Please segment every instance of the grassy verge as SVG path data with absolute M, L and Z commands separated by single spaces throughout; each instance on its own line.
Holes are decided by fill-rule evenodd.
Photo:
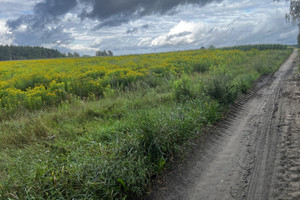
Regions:
M 246 93 L 251 87 L 253 83 L 260 75 L 274 72 L 289 55 L 292 50 L 268 50 L 254 53 L 231 66 L 225 65 L 212 66 L 203 73 L 197 70 L 193 73 L 183 74 L 180 78 L 170 77 L 163 77 L 156 81 L 154 88 L 150 80 L 143 80 L 132 83 L 129 88 L 116 89 L 106 89 L 104 98 L 97 100 L 83 101 L 79 99 L 61 103 L 58 107 L 51 107 L 32 112 L 26 111 L 16 112 L 10 120 L 2 121 L 0 131 L 0 199 L 133 199 L 142 196 L 151 185 L 151 180 L 157 176 L 173 159 L 184 152 L 191 139 L 201 135 L 203 127 L 209 126 L 222 118 L 222 114 L 240 93 Z
M 298 47 L 298 59 L 295 61 L 297 61 L 297 65 L 298 65 L 296 70 L 295 71 L 296 74 L 300 74 L 300 61 L 299 63 L 300 59 L 299 61 L 300 56 L 300 52 Z

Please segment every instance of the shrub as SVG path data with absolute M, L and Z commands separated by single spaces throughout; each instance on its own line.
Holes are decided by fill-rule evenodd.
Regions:
M 189 77 L 186 74 L 184 77 L 174 82 L 173 88 L 174 96 L 175 100 L 179 102 L 183 102 L 193 98 L 195 97 L 195 94 L 193 90 L 194 88 L 193 84 Z
M 208 82 L 207 83 L 206 93 L 212 98 L 225 105 L 232 103 L 235 99 L 238 93 L 237 89 L 232 80 L 232 75 L 229 70 L 226 66 L 219 66 L 217 67 L 212 67 L 211 70 L 212 75 Z
M 253 83 L 258 77 L 260 75 L 256 74 L 243 74 L 245 75 L 241 75 L 235 78 L 235 84 L 238 89 L 238 91 L 242 92 L 243 93 L 247 93 L 248 91 L 251 87 Z

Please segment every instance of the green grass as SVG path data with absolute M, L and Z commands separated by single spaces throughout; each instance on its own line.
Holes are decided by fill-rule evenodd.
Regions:
M 56 107 L 49 107 L 42 110 L 31 112 L 21 110 L 12 116 L 10 120 L 2 121 L 0 128 L 0 199 L 134 199 L 143 196 L 151 185 L 152 181 L 162 170 L 171 165 L 175 159 L 183 155 L 193 138 L 201 137 L 203 127 L 209 127 L 222 118 L 223 114 L 234 101 L 239 94 L 248 92 L 254 81 L 262 74 L 274 72 L 289 55 L 292 50 L 272 50 L 270 51 L 261 51 L 259 55 L 241 60 L 239 64 L 231 66 L 216 66 L 203 73 L 196 67 L 194 73 L 184 75 L 180 78 L 166 77 L 155 80 L 155 85 L 151 80 L 139 81 L 124 89 L 108 88 L 105 92 L 105 98 L 86 101 L 78 99 L 72 99 L 71 103 L 65 102 Z

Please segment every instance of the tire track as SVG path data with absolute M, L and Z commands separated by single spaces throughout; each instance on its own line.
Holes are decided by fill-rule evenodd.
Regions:
M 281 102 L 279 106 L 280 113 L 278 119 L 279 122 L 277 126 L 278 130 L 280 134 L 280 142 L 278 146 L 279 154 L 276 160 L 277 172 L 277 176 L 273 182 L 273 187 L 277 189 L 272 195 L 272 198 L 276 199 L 281 199 L 300 200 L 300 134 L 299 136 L 300 129 L 300 111 L 299 113 L 300 101 L 299 89 L 300 83 L 300 75 L 292 75 L 296 73 L 294 71 L 285 81 L 281 97 Z

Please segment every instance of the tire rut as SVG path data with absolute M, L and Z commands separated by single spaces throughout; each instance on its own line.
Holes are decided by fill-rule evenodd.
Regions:
M 296 73 L 294 71 L 284 82 L 285 87 L 282 92 L 280 97 L 281 99 L 279 107 L 278 122 L 277 128 L 280 136 L 280 142 L 278 146 L 279 152 L 276 160 L 277 172 L 277 176 L 272 186 L 278 189 L 272 194 L 272 198 L 295 200 L 300 200 L 300 135 L 299 136 L 300 129 L 300 113 L 298 110 L 300 106 L 299 86 L 300 86 L 300 75 L 292 75 Z

